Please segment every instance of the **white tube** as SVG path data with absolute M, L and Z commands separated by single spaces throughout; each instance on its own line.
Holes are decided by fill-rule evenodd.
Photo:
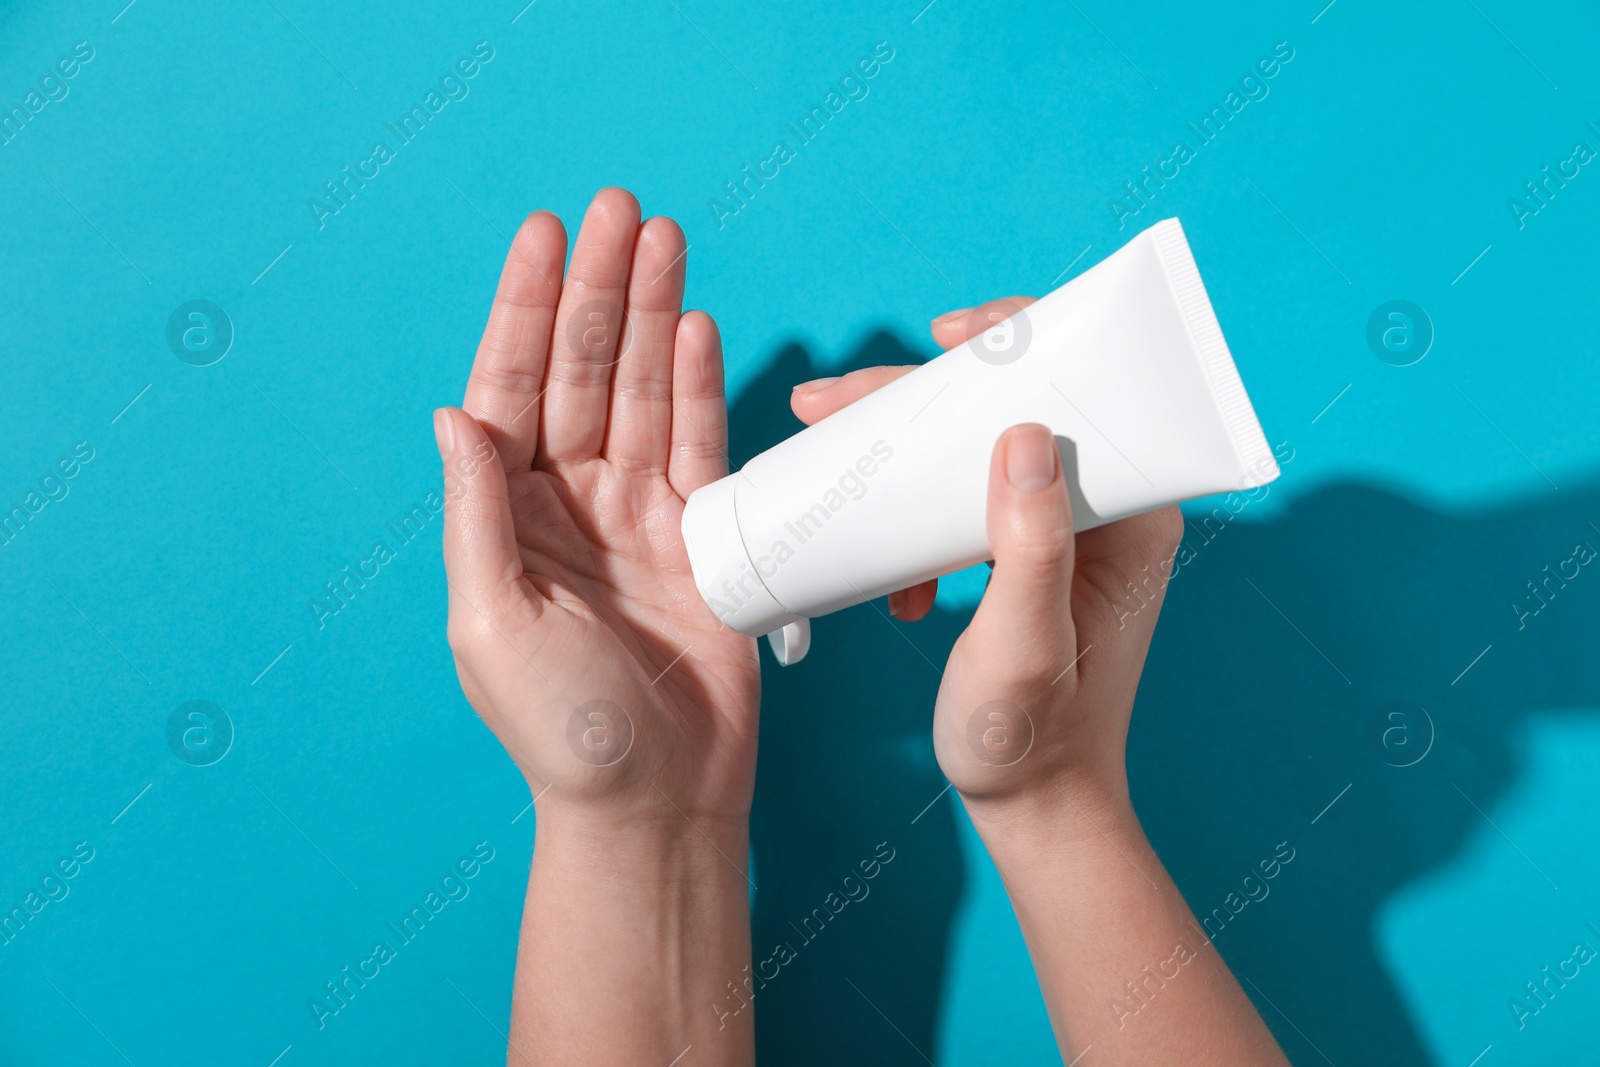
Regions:
M 692 493 L 683 514 L 683 536 L 698 589 L 720 621 L 752 637 L 768 632 L 781 663 L 797 662 L 809 645 L 807 620 L 992 558 L 986 527 L 987 480 L 993 446 L 1005 429 L 1023 422 L 1043 423 L 1056 434 L 1079 531 L 1186 499 L 1266 484 L 1280 473 L 1232 360 L 1178 220 L 1156 223 L 1087 272 L 962 344 L 754 458 L 742 470 Z

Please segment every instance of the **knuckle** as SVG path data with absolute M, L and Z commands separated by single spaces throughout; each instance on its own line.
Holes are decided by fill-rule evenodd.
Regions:
M 1012 554 L 1015 560 L 1031 570 L 1054 572 L 1063 569 L 1069 558 L 1069 553 L 1060 545 L 1045 541 L 1030 541 L 1017 544 Z
M 1072 559 L 1074 548 L 1074 533 L 1069 523 L 1053 522 L 1046 525 L 1022 531 L 1013 548 L 1013 555 L 1026 564 L 1042 569 L 1059 569 Z
M 1070 672 L 1064 675 L 1060 664 L 1071 660 L 1072 656 L 1062 656 L 1059 650 L 1053 648 L 1047 653 L 1043 651 L 1037 655 L 1027 657 L 1023 665 L 1016 669 L 1016 685 L 1022 692 L 1038 692 L 1050 690 L 1057 681 L 1065 682 L 1069 685 Z
M 547 335 L 554 318 L 554 307 L 530 300 L 527 293 L 514 292 L 498 295 L 493 303 L 486 332 L 486 348 L 494 352 L 507 351 L 519 353 L 532 347 L 542 336 Z
M 675 448 L 676 455 L 681 459 L 690 460 L 702 460 L 722 457 L 724 453 L 715 440 L 708 438 L 685 439 L 678 442 Z
M 571 358 L 559 360 L 552 365 L 549 374 L 549 384 L 583 388 L 605 385 L 609 380 L 613 360 L 608 359 L 592 359 L 582 355 Z
M 680 382 L 675 383 L 673 391 L 673 399 L 676 405 L 683 406 L 696 413 L 695 421 L 703 424 L 720 414 L 724 400 L 724 392 L 720 383 L 710 382 L 699 383 L 686 387 Z M 711 414 L 702 414 L 702 410 Z
M 613 385 L 613 395 L 617 398 L 632 402 L 656 403 L 670 401 L 672 394 L 670 383 L 659 379 L 628 376 L 618 378 Z
M 482 360 L 475 374 L 480 384 L 492 390 L 521 394 L 531 394 L 540 387 L 540 378 L 527 365 L 521 365 L 517 357 L 520 350 L 515 343 L 504 340 L 495 340 L 486 345 L 486 354 L 489 358 Z

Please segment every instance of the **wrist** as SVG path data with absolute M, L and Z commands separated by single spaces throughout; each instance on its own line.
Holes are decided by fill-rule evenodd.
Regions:
M 1043 840 L 1067 846 L 1079 841 L 1144 837 L 1129 797 L 1126 777 L 1118 768 L 1118 773 L 1098 773 L 1082 770 L 1052 775 L 1012 790 L 975 797 L 962 794 L 962 799 L 975 828 L 992 852 L 1015 842 L 1024 849 Z
M 595 834 L 631 836 L 632 831 L 648 829 L 661 835 L 691 829 L 691 824 L 720 830 L 747 829 L 753 794 L 753 751 L 748 770 L 697 766 L 687 774 L 666 774 L 662 765 L 672 762 L 670 756 L 656 760 L 619 760 L 599 767 L 586 767 L 574 772 L 570 766 L 528 766 L 516 760 L 535 804 L 536 816 L 539 822 L 559 821 L 562 827 Z
M 581 878 L 599 878 L 611 883 L 634 883 L 666 889 L 679 887 L 700 891 L 728 886 L 743 887 L 748 869 L 748 820 L 742 816 L 686 815 L 663 803 L 664 811 L 636 812 L 624 816 L 578 808 L 540 805 L 536 815 L 534 862 L 552 873 L 567 871 Z
M 739 1011 L 728 990 L 747 974 L 750 959 L 748 829 L 744 818 L 685 817 L 663 802 L 665 816 L 652 809 L 625 819 L 587 809 L 548 805 L 549 796 L 539 802 L 518 969 L 519 998 L 525 1009 L 511 1040 L 525 1049 L 555 1044 L 557 1035 L 566 1035 L 567 1048 L 585 1048 L 584 1062 L 667 1063 L 692 1044 L 696 1062 L 711 1065 L 753 1063 L 753 1013 Z M 614 1004 L 628 1005 L 627 1025 L 619 1025 Z M 558 996 L 549 991 L 551 977 L 562 987 Z

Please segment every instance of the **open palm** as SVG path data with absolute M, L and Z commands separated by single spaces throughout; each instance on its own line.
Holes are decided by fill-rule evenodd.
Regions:
M 754 642 L 720 625 L 696 592 L 679 530 L 684 501 L 694 489 L 726 473 L 726 417 L 719 337 L 704 313 L 680 314 L 686 248 L 681 230 L 668 218 L 641 223 L 637 201 L 621 189 L 598 193 L 584 220 L 563 285 L 567 235 L 554 214 L 530 215 L 514 240 L 466 391 L 464 410 L 441 408 L 435 420 L 446 474 L 445 558 L 450 590 L 450 638 L 464 692 L 524 772 L 539 802 L 597 804 L 626 817 L 659 811 L 728 815 L 747 812 L 753 783 L 759 678 Z

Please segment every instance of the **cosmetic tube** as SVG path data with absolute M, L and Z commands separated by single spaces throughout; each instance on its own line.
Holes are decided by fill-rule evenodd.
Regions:
M 796 663 L 809 649 L 809 620 L 993 558 L 986 528 L 987 485 L 993 447 L 1006 428 L 1031 421 L 1051 428 L 1062 460 L 1078 531 L 1191 498 L 1260 486 L 1278 477 L 1278 468 L 1238 375 L 1178 219 L 1166 219 L 1140 233 L 1097 265 L 1007 318 L 996 314 L 969 340 L 755 457 L 739 471 L 694 491 L 684 508 L 682 531 L 696 586 L 719 620 L 750 637 L 768 634 L 780 663 Z

